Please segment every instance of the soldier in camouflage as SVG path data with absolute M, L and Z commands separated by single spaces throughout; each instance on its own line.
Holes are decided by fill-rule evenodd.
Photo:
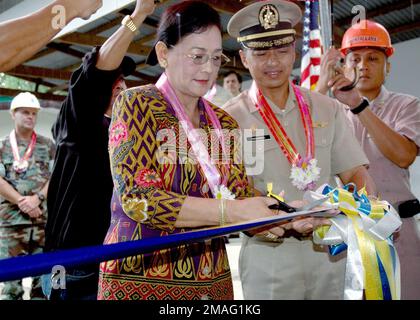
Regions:
M 10 111 L 15 124 L 15 129 L 7 136 L 0 140 L 0 259 L 42 252 L 44 241 L 44 231 L 47 217 L 46 204 L 46 199 L 48 184 L 55 152 L 55 146 L 52 140 L 35 133 L 34 129 L 40 105 L 36 97 L 29 93 L 21 93 L 12 100 Z M 22 285 L 22 280 L 0 283 L 0 300 L 22 299 L 24 291 Z M 37 276 L 32 281 L 31 291 L 30 295 L 31 299 L 43 299 L 40 280 Z

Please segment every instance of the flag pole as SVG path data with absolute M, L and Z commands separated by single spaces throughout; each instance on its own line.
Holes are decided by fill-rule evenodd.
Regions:
M 323 52 L 324 52 L 333 45 L 332 26 L 332 18 L 333 20 L 332 13 L 332 8 L 333 4 L 328 0 L 319 0 L 320 13 L 321 33 Z
M 327 50 L 334 45 L 334 40 L 332 31 L 333 25 L 333 0 L 329 1 L 330 0 L 319 0 L 320 17 L 321 29 L 321 36 L 323 53 L 324 55 Z M 328 96 L 332 97 L 332 93 L 331 90 L 328 90 Z

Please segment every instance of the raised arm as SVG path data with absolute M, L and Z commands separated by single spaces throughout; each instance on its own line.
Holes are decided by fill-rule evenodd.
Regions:
M 121 26 L 101 47 L 96 67 L 101 70 L 113 70 L 119 67 L 124 57 L 127 52 L 128 48 L 134 37 L 135 33 L 125 26 Z M 139 28 L 147 16 L 153 13 L 155 7 L 154 0 L 137 0 L 136 7 L 133 13 L 130 15 L 133 22 L 137 29 Z
M 43 47 L 57 34 L 61 31 L 60 27 L 54 24 L 54 17 L 58 14 L 55 8 L 64 8 L 65 20 L 66 25 L 74 19 L 79 17 L 84 19 L 88 18 L 102 6 L 102 0 L 56 0 L 49 5 L 29 15 L 0 23 L 0 43 L 1 47 L 0 54 L 0 72 L 5 72 L 22 63 L 39 51 Z

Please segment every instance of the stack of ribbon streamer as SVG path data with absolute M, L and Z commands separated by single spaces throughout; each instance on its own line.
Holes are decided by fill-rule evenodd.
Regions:
M 336 255 L 347 249 L 347 256 L 344 298 L 348 300 L 360 300 L 364 298 L 368 300 L 400 300 L 400 268 L 398 256 L 393 243 L 392 234 L 398 230 L 402 223 L 398 214 L 392 206 L 386 201 L 372 200 L 368 198 L 364 188 L 358 192 L 349 192 L 351 185 L 347 185 L 343 188 L 333 188 L 328 185 L 323 185 L 315 192 L 309 192 L 305 193 L 305 199 L 312 201 L 328 194 L 330 194 L 329 205 L 337 205 L 341 213 L 331 219 L 332 225 L 319 228 L 314 231 L 314 242 L 318 244 L 329 245 L 331 255 Z

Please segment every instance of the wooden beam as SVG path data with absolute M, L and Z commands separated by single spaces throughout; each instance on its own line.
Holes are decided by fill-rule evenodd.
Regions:
M 159 22 L 159 20 L 154 19 L 149 16 L 147 17 L 146 18 L 143 23 L 149 26 L 150 27 L 154 28 L 158 28 Z
M 98 34 L 108 30 L 120 24 L 122 20 L 121 16 L 117 18 L 113 19 L 93 29 L 88 31 L 89 34 L 97 35 Z
M 34 67 L 23 66 L 19 66 L 14 69 L 8 72 L 11 75 L 25 78 L 25 80 L 32 81 L 34 82 L 37 79 L 42 78 L 46 78 L 64 80 L 67 84 L 70 79 L 72 72 L 61 69 L 50 69 Z M 158 77 L 148 75 L 140 72 L 134 72 L 133 75 L 145 81 L 140 81 L 126 80 L 132 86 L 137 86 L 156 81 Z M 50 84 L 51 87 L 56 87 L 58 86 Z M 45 84 L 42 81 L 41 84 Z
M 136 68 L 136 70 L 140 70 L 145 68 L 150 67 L 145 61 L 144 59 L 144 61 L 137 63 Z
M 57 40 L 61 42 L 65 43 L 78 45 L 92 47 L 97 46 L 101 46 L 107 39 L 107 38 L 90 34 L 85 34 L 76 32 L 71 34 L 63 36 Z M 136 43 L 131 43 L 128 49 L 128 53 L 139 55 L 148 55 L 151 49 L 150 47 L 143 46 Z
M 32 78 L 24 76 L 19 76 L 18 78 L 25 80 L 32 83 L 38 83 L 45 86 L 50 87 L 55 87 L 56 85 L 56 84 L 46 81 L 40 78 Z
M 57 39 L 58 42 L 70 44 L 93 47 L 94 46 L 99 46 L 103 44 L 106 40 L 106 38 L 90 34 L 76 32 L 69 34 Z
M 398 33 L 406 32 L 411 31 L 418 29 L 420 29 L 420 21 L 415 21 L 417 22 L 414 22 L 398 26 L 394 27 L 395 28 L 388 29 L 388 31 L 390 35 L 394 35 Z
M 25 66 L 21 65 L 7 72 L 9 74 L 20 77 L 35 78 L 40 78 L 55 79 L 68 81 L 70 79 L 72 72 L 68 71 L 53 69 Z
M 69 55 L 73 57 L 80 58 L 80 59 L 84 57 L 86 53 L 70 48 L 70 45 L 60 43 L 56 43 L 52 42 L 48 44 L 47 47 Z
M 29 59 L 26 61 L 32 61 L 43 57 L 55 52 L 55 50 L 51 48 L 46 48 L 41 51 L 40 51 Z
M 67 90 L 69 86 L 69 82 L 65 82 L 67 83 L 64 83 L 60 85 L 50 88 L 47 92 L 47 93 L 51 93 L 59 91 L 67 91 Z
M 38 99 L 45 100 L 56 101 L 60 101 L 60 102 L 64 100 L 66 96 L 50 94 L 51 93 L 46 93 L 30 92 L 33 93 Z M 24 91 L 19 90 L 9 89 L 0 88 L 0 96 L 8 96 L 13 97 Z
M 74 72 L 77 68 L 79 68 L 81 66 L 81 62 L 77 62 L 77 63 L 72 64 L 65 67 L 59 70 Z

